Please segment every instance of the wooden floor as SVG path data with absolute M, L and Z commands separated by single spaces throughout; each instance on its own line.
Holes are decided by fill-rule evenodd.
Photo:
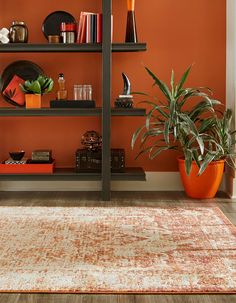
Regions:
M 100 200 L 99 193 L 79 193 L 69 192 L 65 193 L 61 192 L 30 192 L 26 193 L 22 192 L 0 192 L 0 206 L 49 206 L 53 207 L 62 206 L 140 206 L 152 207 L 197 206 L 203 207 L 216 206 L 220 208 L 231 221 L 236 225 L 236 200 L 230 200 L 222 194 L 219 194 L 216 199 L 212 200 L 198 201 L 189 199 L 181 192 L 166 193 L 162 192 L 155 193 L 151 192 L 140 192 L 134 193 L 130 192 L 122 193 L 113 193 L 111 202 L 104 202 Z M 0 303 L 236 303 L 236 295 L 84 295 L 40 294 L 0 294 Z

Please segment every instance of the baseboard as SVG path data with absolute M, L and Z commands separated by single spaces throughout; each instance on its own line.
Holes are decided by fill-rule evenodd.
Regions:
M 33 181 L 2 181 L 0 184 L 0 191 L 97 191 L 101 190 L 101 182 L 95 181 Z M 117 191 L 174 191 L 183 190 L 180 178 L 178 172 L 146 172 L 147 181 L 112 181 L 112 190 Z
M 146 172 L 147 181 L 112 181 L 112 190 L 115 191 L 182 191 L 183 187 L 181 182 L 179 172 Z M 0 184 L 0 191 L 97 191 L 101 190 L 101 182 L 95 181 L 50 181 L 52 182 L 44 181 L 2 181 Z M 224 186 L 224 182 L 222 182 L 221 190 Z
M 146 179 L 148 179 L 144 182 L 130 181 L 123 182 L 117 181 L 112 182 L 112 190 L 117 191 L 181 191 L 184 189 L 183 188 L 180 177 L 179 172 L 146 172 Z
M 224 190 L 226 194 L 227 194 L 229 198 L 234 199 L 236 199 L 236 181 L 235 176 L 231 176 L 233 175 L 227 173 L 225 176 L 225 185 Z

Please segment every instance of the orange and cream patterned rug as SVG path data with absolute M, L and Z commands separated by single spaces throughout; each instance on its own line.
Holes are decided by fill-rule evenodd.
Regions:
M 0 207 L 0 292 L 44 292 L 67 293 L 236 293 L 236 229 L 228 220 L 218 208 L 170 208 L 166 209 L 152 208 L 114 208 L 58 208 L 36 207 Z

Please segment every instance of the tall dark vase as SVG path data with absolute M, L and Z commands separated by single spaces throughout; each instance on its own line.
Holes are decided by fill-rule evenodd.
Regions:
M 136 43 L 138 42 L 136 25 L 135 14 L 135 0 L 127 0 L 127 6 L 128 10 L 127 17 L 126 37 L 125 42 L 131 42 Z

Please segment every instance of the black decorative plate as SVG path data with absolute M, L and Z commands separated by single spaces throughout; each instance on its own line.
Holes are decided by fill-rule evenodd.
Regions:
M 43 23 L 42 28 L 42 30 L 47 40 L 49 35 L 60 35 L 60 26 L 62 22 L 72 23 L 76 23 L 76 21 L 74 17 L 69 13 L 64 11 L 56 11 L 47 16 Z
M 2 74 L 0 84 L 1 94 L 4 99 L 5 100 L 10 103 L 10 104 L 20 106 L 14 102 L 12 99 L 3 94 L 3 92 L 11 81 L 15 75 L 16 75 L 23 79 L 24 80 L 35 80 L 40 74 L 44 74 L 44 72 L 41 67 L 40 67 L 36 64 L 30 61 L 20 60 L 22 61 L 16 61 L 7 66 L 4 70 Z

